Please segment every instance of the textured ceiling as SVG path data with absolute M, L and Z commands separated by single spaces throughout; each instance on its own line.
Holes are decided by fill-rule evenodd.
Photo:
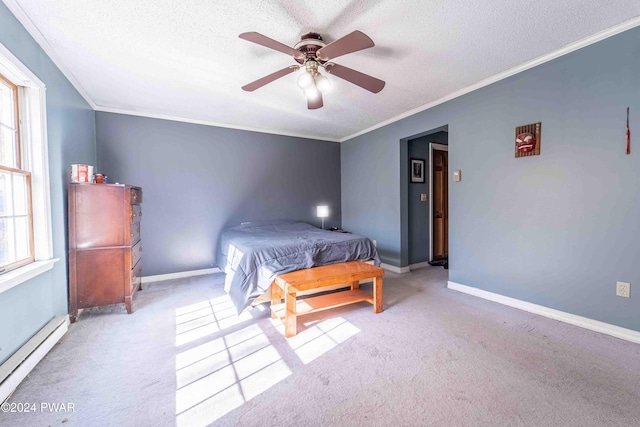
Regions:
M 3 0 L 95 109 L 182 120 L 275 133 L 339 141 L 464 90 L 497 75 L 618 25 L 634 26 L 640 13 L 639 0 L 582 1 L 578 0 L 442 0 L 426 1 L 290 0 L 284 1 L 224 0 Z M 292 47 L 308 31 L 320 32 L 327 43 L 358 29 L 371 37 L 377 46 L 341 57 L 334 61 L 386 81 L 385 89 L 375 95 L 331 75 L 332 90 L 324 96 L 324 108 L 308 111 L 302 90 L 297 87 L 295 72 L 251 93 L 241 90 L 241 86 L 295 63 L 291 57 L 237 38 L 241 32 L 255 31 Z

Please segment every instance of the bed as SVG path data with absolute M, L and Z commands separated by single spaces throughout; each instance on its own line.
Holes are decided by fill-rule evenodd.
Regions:
M 296 221 L 273 221 L 258 223 L 247 223 L 224 230 L 221 235 L 218 256 L 218 266 L 226 273 L 225 288 L 239 313 L 249 306 L 253 300 L 269 290 L 271 284 L 277 275 L 297 270 L 318 266 L 357 260 L 367 261 L 371 259 L 376 266 L 380 266 L 380 259 L 375 246 L 369 238 L 354 234 L 323 230 L 304 222 Z

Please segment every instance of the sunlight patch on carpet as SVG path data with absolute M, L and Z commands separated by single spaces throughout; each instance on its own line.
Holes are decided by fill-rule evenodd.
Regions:
M 186 350 L 176 355 L 176 426 L 207 426 L 280 382 L 292 373 L 275 348 L 270 343 L 268 338 L 256 323 Z M 212 315 L 222 331 L 225 321 L 236 324 L 245 320 L 232 322 L 224 297 L 211 300 Z M 184 320 L 188 323 L 194 320 L 184 316 L 194 313 L 203 307 L 193 306 L 188 309 L 183 309 L 177 320 Z M 241 317 L 234 313 L 233 317 L 237 319 Z M 177 332 L 178 336 L 186 332 Z
M 252 317 L 248 311 L 238 315 L 234 306 L 229 297 L 227 295 L 176 309 L 176 346 L 180 346 L 224 330 L 230 327 L 252 319 Z
M 300 332 L 293 337 L 287 339 L 287 342 L 302 362 L 307 364 L 318 358 L 343 342 L 359 333 L 360 329 L 342 317 L 337 317 L 324 320 Z M 277 325 L 274 321 L 274 325 L 284 333 L 284 328 L 281 323 Z

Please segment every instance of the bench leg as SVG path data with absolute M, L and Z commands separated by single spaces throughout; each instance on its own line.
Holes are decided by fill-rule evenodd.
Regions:
M 353 281 L 355 282 L 351 282 L 351 290 L 354 290 L 359 289 L 360 282 L 358 281 Z
M 373 280 L 373 289 L 374 309 L 374 313 L 381 313 L 383 310 L 383 277 L 375 277 Z
M 276 304 L 280 304 L 282 300 L 282 289 L 274 282 L 271 286 L 271 318 L 276 318 L 277 316 L 273 308 Z
M 285 305 L 286 309 L 285 318 L 285 337 L 294 337 L 297 333 L 297 328 L 296 305 L 296 292 L 291 293 L 287 292 L 285 295 Z

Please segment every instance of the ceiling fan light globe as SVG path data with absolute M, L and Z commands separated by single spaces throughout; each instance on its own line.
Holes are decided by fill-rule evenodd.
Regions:
M 318 74 L 315 80 L 316 86 L 319 91 L 323 93 L 328 91 L 331 87 L 331 82 L 327 77 L 320 74 Z
M 299 87 L 305 90 L 313 86 L 314 80 L 312 75 L 306 71 L 302 72 L 304 73 L 301 73 L 297 80 L 297 83 Z
M 305 93 L 308 99 L 313 101 L 317 100 L 320 96 L 320 92 L 317 88 L 313 87 L 305 91 Z

